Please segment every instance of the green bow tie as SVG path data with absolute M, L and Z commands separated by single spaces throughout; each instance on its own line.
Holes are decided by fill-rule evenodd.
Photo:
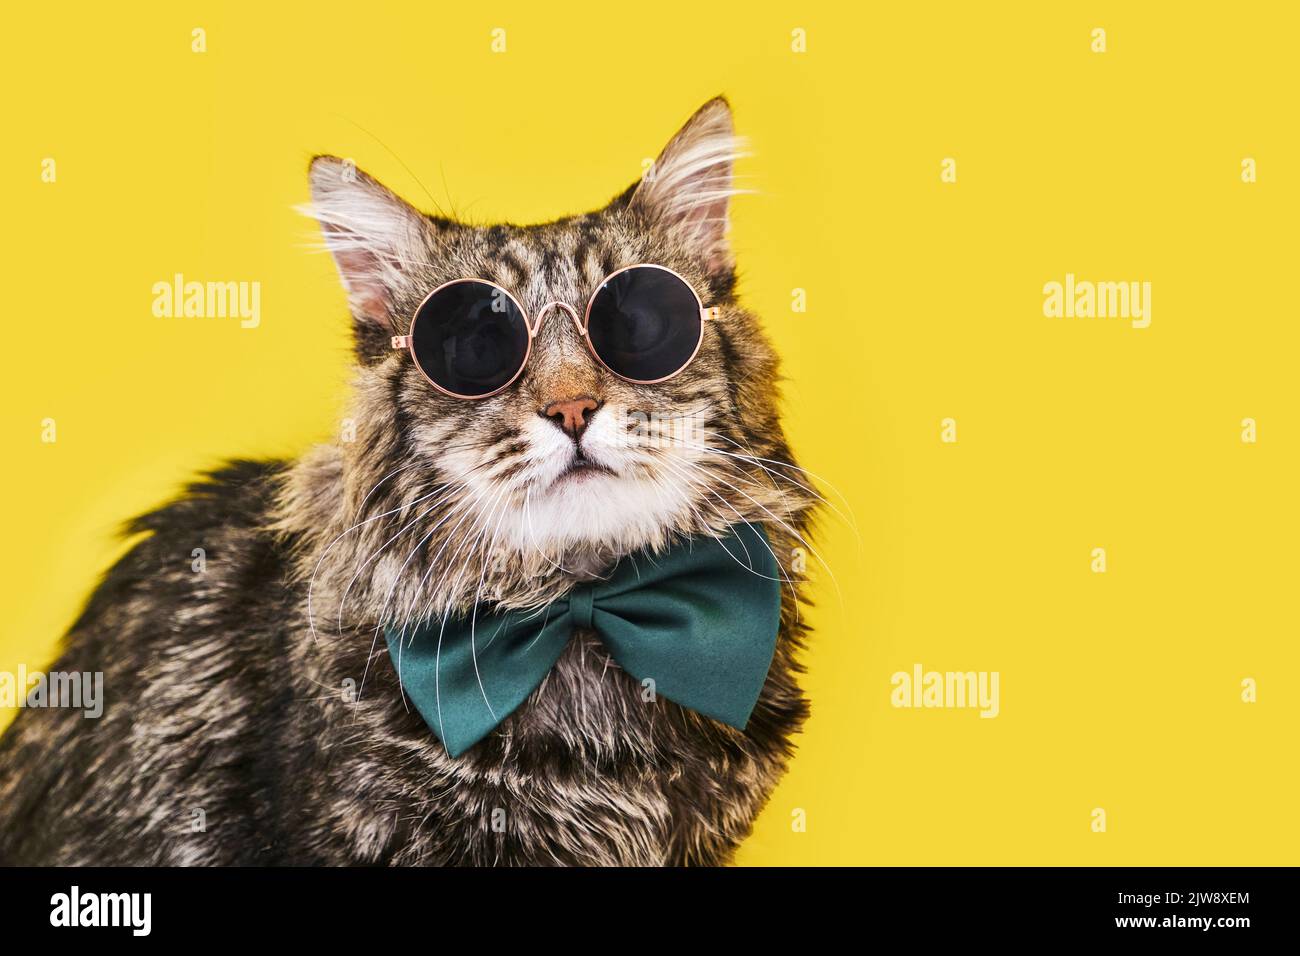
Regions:
M 538 686 L 560 656 L 575 628 L 593 629 L 618 664 L 638 681 L 652 681 L 655 694 L 743 730 L 763 686 L 773 657 L 780 617 L 780 570 L 761 526 L 737 523 L 723 538 L 699 537 L 682 540 L 661 556 L 643 553 L 624 558 L 607 579 L 577 586 L 566 597 L 541 610 L 500 612 L 481 605 L 472 616 L 425 622 L 408 633 L 392 624 L 385 628 L 389 651 L 406 693 L 454 758 L 488 734 Z

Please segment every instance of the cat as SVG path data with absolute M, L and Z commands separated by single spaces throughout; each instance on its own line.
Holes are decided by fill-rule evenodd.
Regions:
M 24 709 L 0 740 L 0 864 L 138 865 L 716 865 L 729 862 L 786 767 L 810 706 L 796 682 L 808 629 L 800 614 L 806 584 L 796 570 L 818 495 L 792 457 L 778 414 L 778 361 L 756 318 L 738 304 L 727 225 L 738 145 L 729 104 L 719 97 L 695 112 L 643 177 L 601 210 L 539 225 L 479 227 L 421 213 L 348 161 L 319 155 L 309 165 L 310 207 L 343 278 L 355 330 L 354 439 L 316 447 L 297 461 L 234 461 L 189 486 L 177 500 L 127 525 L 140 540 L 108 571 L 70 631 L 54 670 L 103 672 L 107 704 L 98 721 L 70 709 Z M 503 607 L 538 606 L 607 571 L 620 557 L 688 535 L 719 534 L 740 519 L 762 525 L 783 571 L 780 631 L 766 684 L 743 732 L 653 695 L 612 661 L 593 632 L 579 630 L 541 685 L 487 737 L 454 759 L 407 700 L 377 627 L 391 608 L 466 609 L 489 598 Z M 666 383 L 639 386 L 610 375 L 586 351 L 574 322 L 545 322 L 519 379 L 494 397 L 471 402 L 438 393 L 393 343 L 429 290 L 457 277 L 482 277 L 510 290 L 531 311 L 556 300 L 580 310 L 601 277 L 638 262 L 663 265 L 687 279 L 713 314 L 694 362 Z M 575 457 L 575 437 L 545 411 L 553 402 L 590 398 L 579 447 L 613 470 L 575 482 L 545 482 Z M 696 438 L 628 447 L 618 407 L 693 417 Z

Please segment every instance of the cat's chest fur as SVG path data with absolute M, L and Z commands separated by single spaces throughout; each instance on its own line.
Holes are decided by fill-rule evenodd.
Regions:
M 139 521 L 150 532 L 110 572 L 72 631 L 54 671 L 102 671 L 114 693 L 92 734 L 74 709 L 25 709 L 0 741 L 0 799 L 11 812 L 0 824 L 0 864 L 469 864 L 492 865 L 723 863 L 730 858 L 782 773 L 808 706 L 795 682 L 794 649 L 801 631 L 789 605 L 766 686 L 743 733 L 652 694 L 611 660 L 594 633 L 576 632 L 539 687 L 486 738 L 453 759 L 403 695 L 387 649 L 362 628 L 321 634 L 308 623 L 306 583 L 287 573 L 294 554 L 283 539 L 266 532 L 274 466 L 247 463 L 215 476 L 196 494 Z M 196 574 L 188 557 L 197 540 L 207 548 L 207 569 Z
M 380 657 L 359 703 L 325 704 L 319 714 L 328 779 L 314 812 L 325 815 L 342 841 L 322 849 L 328 862 L 645 865 L 724 862 L 745 832 L 784 760 L 735 731 L 660 698 L 619 668 L 594 633 L 579 631 L 535 691 L 483 741 L 453 760 L 416 712 L 403 703 L 393 667 Z
M 302 743 L 318 750 L 328 780 L 306 797 L 340 840 L 305 849 L 329 862 L 652 865 L 726 862 L 786 766 L 790 735 L 802 722 L 806 706 L 795 684 L 783 641 L 747 732 L 737 731 L 663 698 L 621 669 L 593 631 L 576 631 L 537 689 L 488 736 L 453 759 L 404 695 L 387 650 L 365 637 L 373 623 L 353 631 L 363 638 L 300 646 L 310 686 L 341 687 L 358 674 L 367 674 L 358 699 L 319 700 L 313 715 L 319 726 Z M 576 583 L 607 577 L 620 555 L 582 549 L 566 552 L 556 564 L 564 570 L 533 578 L 508 571 L 499 580 L 487 579 L 482 594 L 509 603 L 526 589 L 531 600 L 546 603 L 563 598 Z

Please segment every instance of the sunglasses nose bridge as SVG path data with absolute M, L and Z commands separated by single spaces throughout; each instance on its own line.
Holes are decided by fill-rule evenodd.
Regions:
M 551 311 L 558 309 L 566 313 L 573 323 L 580 336 L 585 336 L 585 330 L 575 309 L 566 303 L 558 300 L 547 303 L 541 307 L 530 330 L 534 338 L 540 331 L 544 320 Z

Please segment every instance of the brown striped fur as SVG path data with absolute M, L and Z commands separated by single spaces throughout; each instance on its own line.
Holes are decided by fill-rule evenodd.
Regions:
M 131 527 L 145 536 L 108 574 L 68 636 L 56 669 L 104 671 L 108 704 L 98 722 L 68 710 L 24 710 L 0 743 L 0 863 L 716 864 L 728 861 L 785 768 L 808 707 L 796 683 L 802 584 L 795 570 L 814 494 L 793 462 L 778 416 L 777 361 L 755 317 L 738 304 L 724 235 L 734 147 L 729 106 L 714 99 L 690 120 L 657 162 L 656 174 L 596 212 L 535 226 L 472 226 L 420 214 L 370 178 L 327 156 L 312 163 L 313 207 L 347 284 L 356 327 L 355 440 L 318 447 L 296 462 L 232 463 Z M 478 745 L 453 760 L 402 696 L 378 624 L 494 600 L 508 607 L 539 606 L 637 548 L 662 548 L 676 533 L 710 534 L 741 518 L 763 522 L 787 577 L 778 650 L 751 724 L 741 733 L 662 699 L 644 702 L 638 684 L 612 663 L 594 635 L 581 632 L 530 699 Z M 596 282 L 619 266 L 658 263 L 685 276 L 721 315 L 707 326 L 701 353 L 682 375 L 658 386 L 635 386 L 611 376 L 591 359 L 572 323 L 553 312 L 521 380 L 493 399 L 467 403 L 438 394 L 389 342 L 427 290 L 454 277 L 479 276 L 509 288 L 531 313 L 555 299 L 581 309 Z M 578 394 L 601 402 L 590 429 L 620 473 L 551 487 L 563 448 L 540 408 Z M 698 415 L 704 447 L 623 448 L 615 428 L 617 408 Z M 195 574 L 188 556 L 206 548 L 207 571 Z

